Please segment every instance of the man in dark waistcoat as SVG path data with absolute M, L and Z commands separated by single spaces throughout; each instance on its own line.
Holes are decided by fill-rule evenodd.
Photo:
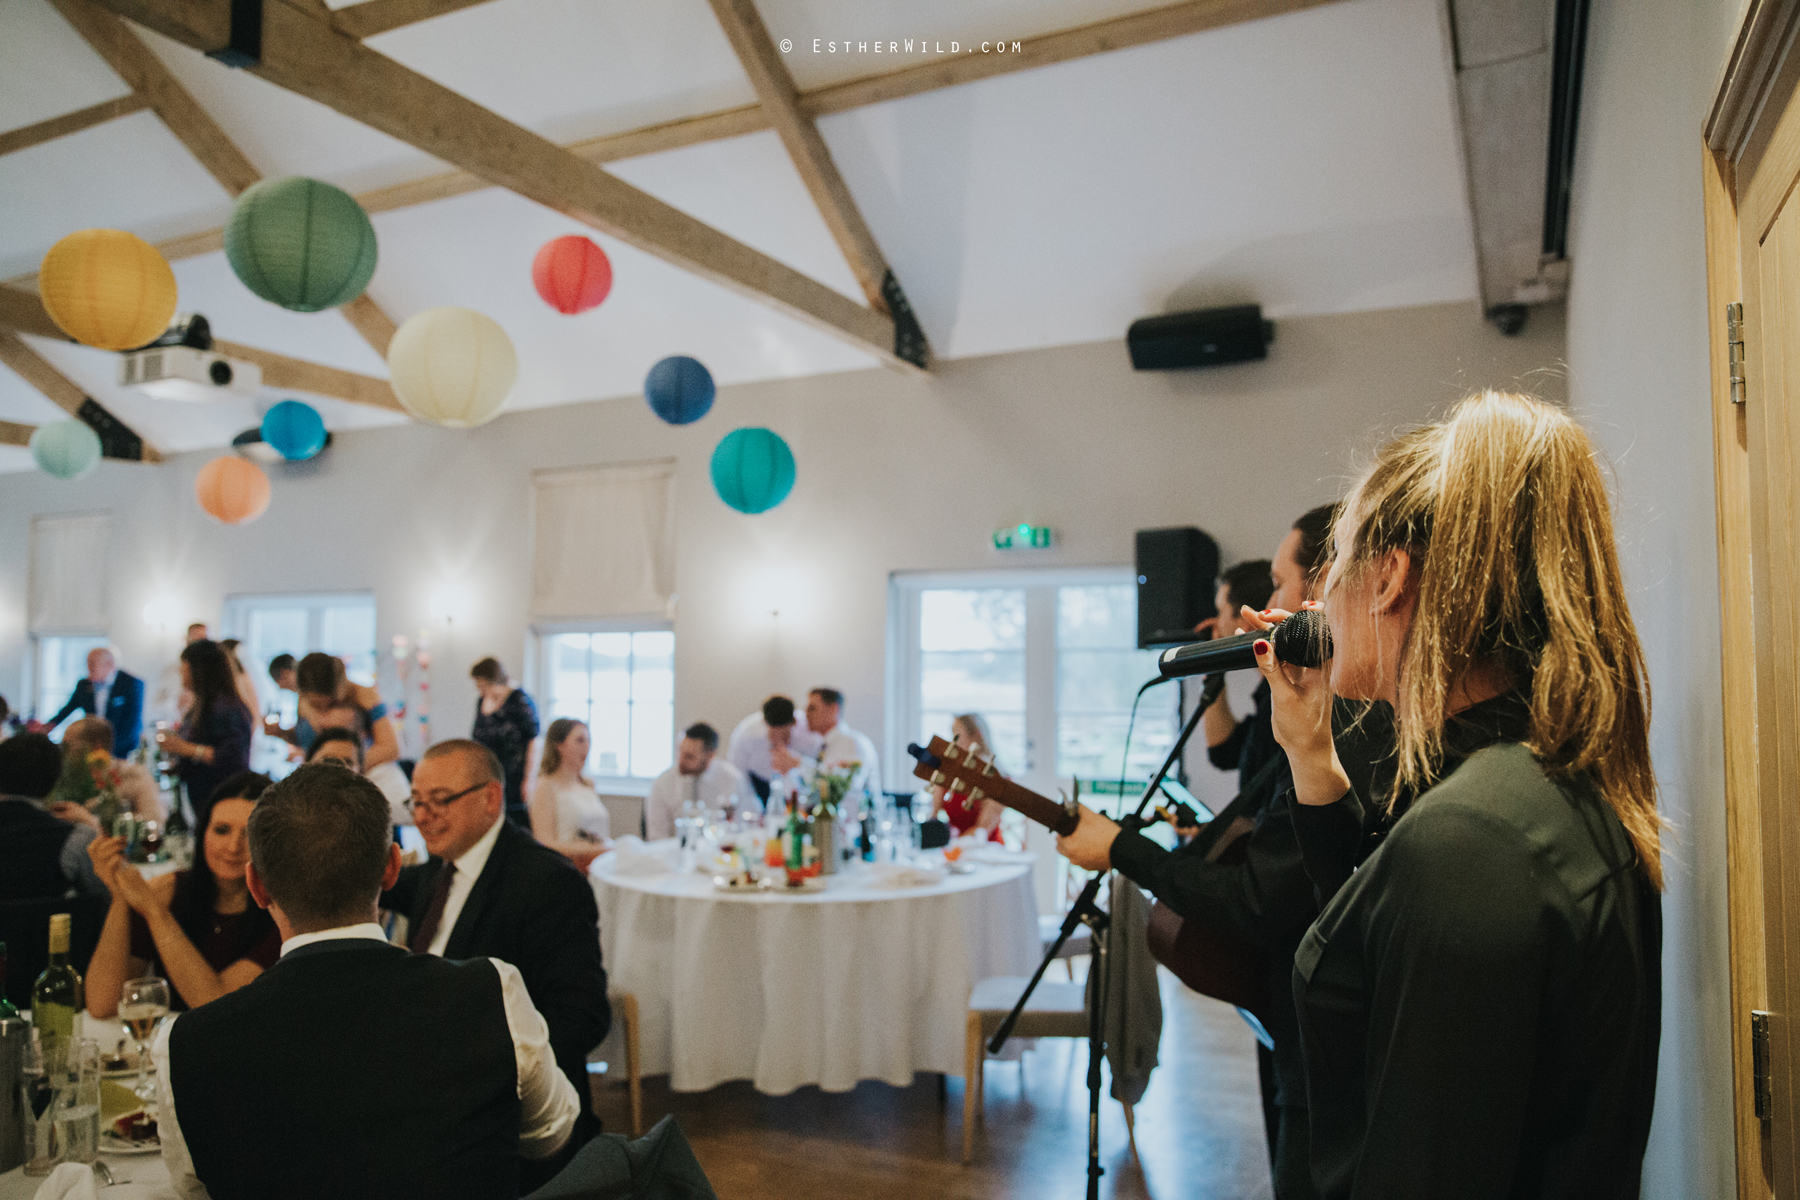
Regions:
M 163 1152 L 177 1196 L 266 1200 L 517 1197 L 521 1161 L 550 1159 L 566 1145 L 580 1109 L 572 1088 L 557 1065 L 544 1020 L 530 1002 L 517 968 L 487 957 L 455 962 L 389 945 L 375 921 L 377 896 L 401 871 L 386 800 L 376 786 L 333 763 L 304 766 L 264 793 L 250 817 L 248 887 L 257 903 L 268 908 L 283 938 L 281 960 L 250 984 L 164 1024 L 155 1042 Z

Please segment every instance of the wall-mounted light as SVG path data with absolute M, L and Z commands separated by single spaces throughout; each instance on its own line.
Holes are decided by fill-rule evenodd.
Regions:
M 804 596 L 802 576 L 790 566 L 762 566 L 751 571 L 746 582 L 744 593 L 748 608 L 755 614 L 777 619 L 785 612 L 791 616 L 796 612 Z
M 472 595 L 467 585 L 456 583 L 445 583 L 433 589 L 428 598 L 428 611 L 432 620 L 450 624 L 467 622 L 470 612 Z
M 174 597 L 167 595 L 158 595 L 146 602 L 142 611 L 143 620 L 147 626 L 160 633 L 172 632 L 180 621 L 180 604 Z

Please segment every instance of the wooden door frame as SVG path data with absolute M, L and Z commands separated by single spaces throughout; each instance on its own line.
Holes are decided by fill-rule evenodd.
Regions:
M 1758 750 L 1756 661 L 1741 651 L 1747 639 L 1730 634 L 1753 629 L 1752 515 L 1746 405 L 1733 402 L 1728 350 L 1726 305 L 1744 301 L 1737 177 L 1753 168 L 1775 140 L 1775 124 L 1795 91 L 1800 54 L 1791 53 L 1791 36 L 1800 21 L 1800 0 L 1749 0 L 1704 125 L 1702 151 L 1711 394 L 1722 628 L 1725 643 L 1739 652 L 1721 654 L 1727 829 L 1727 877 L 1735 1145 L 1738 1200 L 1765 1200 L 1773 1195 L 1771 1149 L 1766 1125 L 1755 1113 L 1750 1013 L 1769 1004 L 1763 859 L 1764 836 Z M 1755 397 L 1755 363 L 1749 365 L 1750 395 Z M 1751 212 L 1747 219 L 1761 221 L 1767 214 Z

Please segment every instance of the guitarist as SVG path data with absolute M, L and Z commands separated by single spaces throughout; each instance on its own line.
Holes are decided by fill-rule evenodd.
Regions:
M 1275 1111 L 1272 1159 L 1276 1200 L 1312 1200 L 1305 1073 L 1291 986 L 1294 952 L 1319 911 L 1315 889 L 1304 868 L 1286 797 L 1293 781 L 1284 755 L 1277 752 L 1247 772 L 1239 796 L 1185 846 L 1170 852 L 1140 834 L 1124 834 L 1115 822 L 1084 807 L 1075 833 L 1059 840 L 1059 848 L 1075 865 L 1091 870 L 1118 869 L 1186 921 L 1198 922 L 1264 951 L 1268 998 L 1257 1013 L 1272 1037 Z M 1330 560 L 1331 505 L 1302 516 L 1284 540 L 1272 565 L 1273 607 L 1295 610 L 1321 586 Z M 1339 757 L 1358 786 L 1374 789 L 1375 763 L 1392 752 L 1385 706 L 1361 716 L 1346 704 L 1333 714 Z

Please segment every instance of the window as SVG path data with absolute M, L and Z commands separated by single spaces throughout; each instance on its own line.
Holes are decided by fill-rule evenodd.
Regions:
M 72 636 L 41 636 L 36 639 L 35 689 L 32 701 L 36 718 L 46 721 L 59 710 L 70 697 L 76 684 L 87 675 L 87 656 L 90 651 L 108 645 L 108 638 L 96 635 L 76 635 Z M 85 714 L 71 714 L 71 721 Z
M 1118 777 L 1136 689 L 1157 674 L 1157 653 L 1136 649 L 1136 590 L 1131 573 L 1122 569 L 1089 571 L 1006 571 L 954 576 L 896 576 L 893 583 L 892 679 L 899 694 L 891 697 L 890 752 L 904 771 L 906 742 L 950 735 L 952 716 L 976 711 L 988 719 L 1000 767 L 1035 790 L 1053 794 L 1059 779 Z M 1131 778 L 1146 779 L 1159 766 L 1179 731 L 1174 686 L 1147 692 L 1139 708 L 1125 771 Z M 906 787 L 911 781 L 895 777 L 888 784 Z
M 376 607 L 373 596 L 362 593 L 326 593 L 273 596 L 243 596 L 229 598 L 225 604 L 223 628 L 240 640 L 239 658 L 264 700 L 264 710 L 277 716 L 284 726 L 291 726 L 296 718 L 296 696 L 276 689 L 268 674 L 268 663 L 279 654 L 291 654 L 297 659 L 316 650 L 344 659 L 348 676 L 357 683 L 374 687 L 377 681 Z
M 667 770 L 674 760 L 673 632 L 667 629 L 602 627 L 541 631 L 539 644 L 542 657 L 539 694 L 544 725 L 559 717 L 584 721 L 592 738 L 587 772 L 601 780 L 650 780 Z

